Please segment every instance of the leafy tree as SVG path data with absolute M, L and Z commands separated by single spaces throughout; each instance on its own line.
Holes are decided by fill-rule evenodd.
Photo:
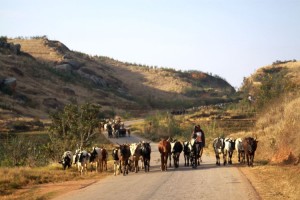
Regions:
M 100 120 L 99 118 L 100 114 L 100 106 L 87 103 L 80 106 L 78 105 L 70 104 L 64 107 L 63 111 L 58 112 L 51 114 L 50 119 L 51 117 L 52 122 L 50 126 L 50 130 L 49 135 L 51 142 L 49 145 L 48 149 L 52 151 L 56 156 L 56 150 L 60 152 L 74 148 L 78 145 L 82 147 L 88 146 L 93 138 L 94 138 L 97 132 L 95 132 L 95 128 L 97 128 Z

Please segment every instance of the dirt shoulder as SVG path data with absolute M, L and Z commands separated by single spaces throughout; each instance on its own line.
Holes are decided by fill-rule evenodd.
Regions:
M 93 184 L 104 178 L 102 176 L 101 178 L 97 177 L 99 178 L 84 180 L 68 181 L 56 183 L 52 183 L 36 185 L 28 186 L 18 190 L 14 193 L 11 195 L 6 196 L 2 196 L 1 199 L 6 200 L 17 200 L 21 199 L 36 200 L 36 199 L 43 200 L 51 199 L 71 191 L 78 190 L 84 188 Z
M 262 199 L 266 200 L 270 199 L 274 200 L 285 199 L 295 199 L 293 200 L 299 199 L 300 195 L 300 166 L 286 165 L 259 165 L 254 167 L 248 167 L 246 166 L 238 167 L 241 172 L 246 176 Z

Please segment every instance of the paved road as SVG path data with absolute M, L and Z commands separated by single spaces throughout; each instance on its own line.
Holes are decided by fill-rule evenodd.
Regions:
M 236 168 L 232 166 L 221 166 L 217 167 L 215 164 L 215 158 L 204 154 L 202 165 L 196 169 L 183 166 L 183 155 L 181 155 L 180 161 L 180 167 L 176 169 L 171 168 L 166 172 L 160 172 L 160 164 L 159 153 L 157 149 L 157 143 L 151 143 L 152 147 L 151 162 L 150 172 L 146 174 L 143 170 L 137 173 L 130 173 L 126 176 L 121 175 L 115 176 L 110 176 L 94 184 L 82 189 L 71 192 L 57 198 L 57 200 L 81 200 L 85 199 L 92 200 L 101 199 L 105 200 L 116 199 L 141 200 L 145 200 L 149 199 L 154 200 L 179 200 L 207 199 L 222 200 L 226 199 L 235 200 L 259 199 L 259 197 L 251 185 L 241 172 Z M 137 142 L 143 139 L 134 136 L 116 139 L 112 139 L 113 142 L 123 143 Z

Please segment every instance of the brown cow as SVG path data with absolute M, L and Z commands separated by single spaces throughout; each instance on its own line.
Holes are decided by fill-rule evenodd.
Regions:
M 158 147 L 158 149 L 161 155 L 161 170 L 163 171 L 167 171 L 167 167 L 168 157 L 171 152 L 171 146 L 170 142 L 165 139 L 163 139 L 159 142 Z
M 106 149 L 104 148 L 102 148 L 102 166 L 104 167 L 101 167 L 107 171 L 107 167 L 108 153 Z
M 253 168 L 253 165 L 255 153 L 257 146 L 258 141 L 255 139 L 251 137 L 247 137 L 243 139 L 243 146 L 247 160 L 247 162 L 248 166 L 252 166 Z
M 122 144 L 124 145 L 119 145 L 119 147 L 118 156 L 120 161 L 121 171 L 125 177 L 126 174 L 128 174 L 129 166 L 129 162 L 128 162 L 131 155 L 130 148 L 128 144 Z

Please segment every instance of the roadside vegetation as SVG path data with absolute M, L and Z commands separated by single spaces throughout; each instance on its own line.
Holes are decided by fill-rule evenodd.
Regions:
M 144 123 L 136 124 L 131 128 L 132 132 L 154 141 L 171 136 L 181 141 L 189 140 L 194 125 L 200 124 L 206 135 L 206 150 L 211 151 L 212 141 L 217 136 L 237 138 L 250 136 L 257 137 L 259 142 L 255 158 L 255 165 L 252 169 L 235 163 L 252 183 L 263 199 L 297 199 L 300 195 L 300 146 L 300 103 L 299 82 L 300 62 L 295 60 L 289 61 L 276 61 L 271 66 L 263 67 L 250 77 L 244 79 L 243 85 L 237 93 L 224 79 L 216 75 L 195 71 L 182 72 L 169 68 L 143 65 L 131 63 L 123 63 L 107 57 L 91 57 L 83 53 L 67 51 L 63 53 L 70 54 L 80 65 L 85 77 L 76 72 L 67 72 L 56 70 L 44 58 L 39 60 L 24 52 L 17 59 L 8 49 L 0 48 L 2 54 L 0 56 L 1 72 L 5 77 L 16 76 L 21 87 L 13 92 L 0 87 L 0 109 L 1 113 L 0 128 L 0 144 L 0 199 L 48 199 L 44 196 L 29 196 L 33 193 L 15 195 L 16 192 L 28 186 L 65 181 L 99 178 L 108 174 L 93 173 L 85 177 L 79 176 L 75 168 L 63 171 L 58 163 L 64 151 L 81 147 L 104 146 L 110 151 L 113 147 L 98 131 L 99 122 L 118 113 L 123 113 L 126 119 L 156 108 L 160 110 L 147 116 Z M 46 123 L 37 117 L 33 120 L 7 120 L 20 115 L 42 116 L 51 112 L 50 121 Z M 50 41 L 44 36 L 31 37 L 35 43 L 45 39 L 52 48 L 58 48 L 55 55 L 60 59 L 63 55 L 57 41 Z M 171 115 L 171 109 L 184 109 L 187 113 L 180 115 Z M 70 85 L 76 89 L 64 88 L 57 88 L 56 85 Z M 48 46 L 43 46 L 44 55 L 50 55 Z M 92 99 L 95 103 L 79 105 L 80 102 L 90 102 Z M 0 37 L 0 42 L 7 42 L 7 37 Z M 56 94 L 57 99 L 47 98 Z M 42 86 L 38 90 L 36 83 Z M 59 108 L 60 112 L 52 112 Z M 45 91 L 51 91 L 48 96 Z M 97 74 L 96 80 L 92 75 Z M 58 60 L 52 60 L 55 64 Z
M 110 152 L 113 147 L 107 139 L 98 130 L 99 123 L 104 116 L 99 106 L 87 103 L 83 105 L 68 105 L 61 111 L 52 114 L 50 118 L 51 120 L 50 126 L 42 131 L 30 131 L 22 132 L 18 131 L 14 133 L 1 134 L 0 153 L 0 198 L 15 198 L 14 193 L 18 190 L 25 187 L 40 184 L 60 182 L 74 180 L 97 178 L 108 175 L 106 173 L 93 173 L 87 176 L 80 176 L 75 166 L 65 171 L 62 170 L 62 166 L 58 164 L 64 151 L 77 149 L 78 148 L 90 149 L 94 146 L 104 147 Z M 33 127 L 32 123 L 41 127 L 41 123 L 33 122 L 24 123 L 14 122 L 11 126 L 18 130 L 24 129 L 27 130 Z M 32 198 L 27 199 L 36 199 Z
M 258 147 L 255 156 L 255 164 L 253 168 L 238 164 L 235 153 L 234 158 L 235 165 L 246 175 L 263 199 L 298 199 L 300 195 L 300 149 L 299 145 L 300 141 L 300 113 L 299 72 L 300 62 L 293 61 L 291 62 L 277 62 L 272 65 L 261 69 L 256 73 L 244 81 L 244 85 L 239 92 L 240 100 L 238 103 L 231 103 L 212 106 L 201 106 L 189 111 L 188 114 L 175 116 L 166 114 L 158 113 L 147 118 L 145 124 L 139 126 L 144 136 L 157 141 L 164 136 L 171 136 L 183 140 L 189 140 L 193 125 L 200 124 L 206 135 L 206 151 L 212 150 L 211 146 L 213 138 L 220 136 L 233 138 L 254 137 L 258 139 Z M 177 131 L 168 132 L 173 129 Z

